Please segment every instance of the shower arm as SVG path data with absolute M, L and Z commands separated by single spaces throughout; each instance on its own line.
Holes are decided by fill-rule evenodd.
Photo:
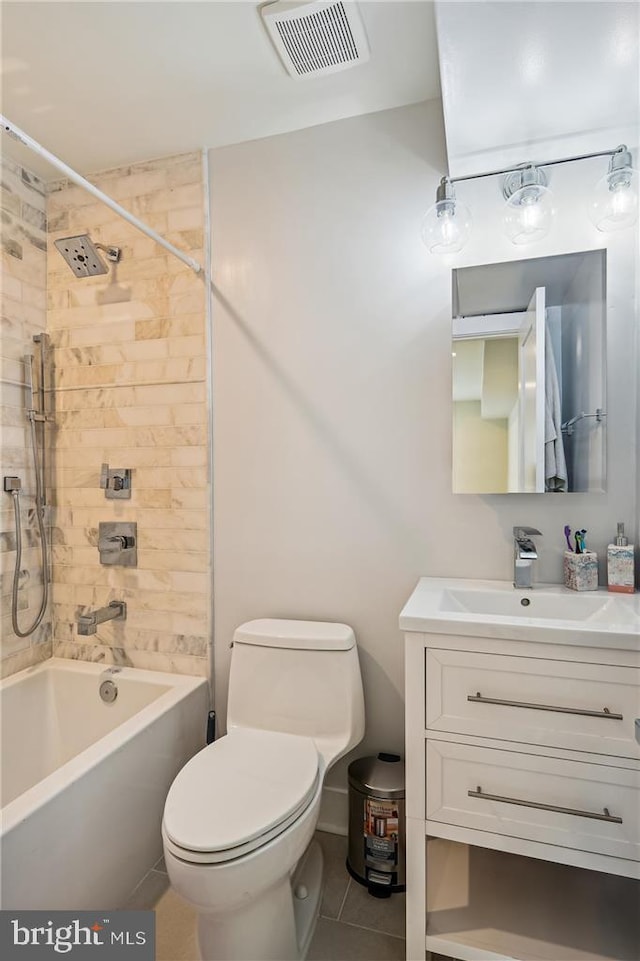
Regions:
M 63 173 L 72 181 L 86 190 L 128 222 L 179 259 L 193 270 L 196 274 L 204 273 L 202 265 L 165 239 L 155 231 L 79 174 L 63 161 L 49 151 L 2 115 L 0 115 L 0 122 L 2 129 L 12 137 L 38 154 Z

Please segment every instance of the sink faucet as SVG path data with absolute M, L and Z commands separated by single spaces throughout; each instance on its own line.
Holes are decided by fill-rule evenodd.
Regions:
M 92 635 L 96 634 L 98 625 L 109 620 L 126 620 L 126 602 L 115 600 L 110 602 L 108 606 L 78 616 L 78 634 L 83 635 Z
M 513 587 L 521 589 L 530 589 L 532 585 L 532 577 L 533 561 L 538 558 L 535 544 L 531 539 L 531 535 L 542 535 L 539 530 L 525 526 L 518 526 L 513 528 L 514 544 L 514 572 Z

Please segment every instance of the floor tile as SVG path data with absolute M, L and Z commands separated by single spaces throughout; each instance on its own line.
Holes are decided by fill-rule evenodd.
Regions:
M 152 869 L 145 877 L 132 894 L 126 906 L 126 910 L 149 910 L 154 908 L 156 904 L 168 888 L 169 884 L 167 875 L 156 871 Z
M 196 939 L 196 912 L 184 901 L 170 887 L 162 896 L 156 905 L 156 961 L 193 961 L 197 958 Z
M 405 961 L 405 943 L 403 939 L 341 923 L 327 918 L 319 918 L 307 957 L 307 961 Z
M 381 899 L 370 895 L 365 887 L 356 882 L 352 879 L 339 917 L 340 921 L 368 928 L 401 938 L 405 938 L 405 893 L 393 893 L 389 898 Z
M 338 918 L 350 878 L 345 865 L 347 850 L 347 838 L 337 835 L 318 831 L 315 836 L 322 848 L 324 857 L 324 889 L 320 912 L 321 916 L 334 919 Z
M 389 899 L 377 899 L 370 896 L 365 889 L 349 878 L 344 864 L 346 855 L 346 838 L 317 831 L 316 836 L 324 851 L 326 885 L 321 911 L 324 916 L 319 918 L 306 961 L 405 961 L 405 942 L 401 936 L 404 932 L 404 895 L 394 895 Z M 156 961 L 196 961 L 196 913 L 168 885 L 168 877 L 158 869 L 150 872 L 136 891 L 127 907 L 144 909 L 156 908 Z M 340 911 L 340 921 L 335 919 Z

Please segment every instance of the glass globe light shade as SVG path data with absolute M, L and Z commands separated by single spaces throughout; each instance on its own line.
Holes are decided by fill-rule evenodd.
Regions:
M 599 180 L 588 205 L 588 213 L 591 220 L 598 230 L 606 232 L 622 229 L 632 226 L 636 223 L 638 216 L 638 172 L 628 165 L 609 172 Z
M 456 200 L 447 199 L 438 201 L 428 210 L 423 219 L 421 230 L 422 240 L 432 254 L 442 255 L 459 252 L 467 242 L 471 230 L 472 220 L 470 211 L 465 205 Z
M 504 229 L 506 234 L 514 245 L 524 245 L 536 242 L 542 239 L 548 234 L 552 224 L 554 215 L 553 196 L 551 191 L 544 185 L 525 185 L 512 193 L 506 201 L 503 223 Z

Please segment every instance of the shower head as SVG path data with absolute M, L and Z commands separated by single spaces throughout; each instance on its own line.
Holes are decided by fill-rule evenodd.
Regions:
M 84 277 L 104 274 L 108 272 L 108 268 L 98 252 L 98 248 L 104 251 L 108 260 L 114 263 L 119 261 L 121 250 L 117 247 L 94 244 L 87 234 L 55 240 L 55 245 L 76 276 Z

